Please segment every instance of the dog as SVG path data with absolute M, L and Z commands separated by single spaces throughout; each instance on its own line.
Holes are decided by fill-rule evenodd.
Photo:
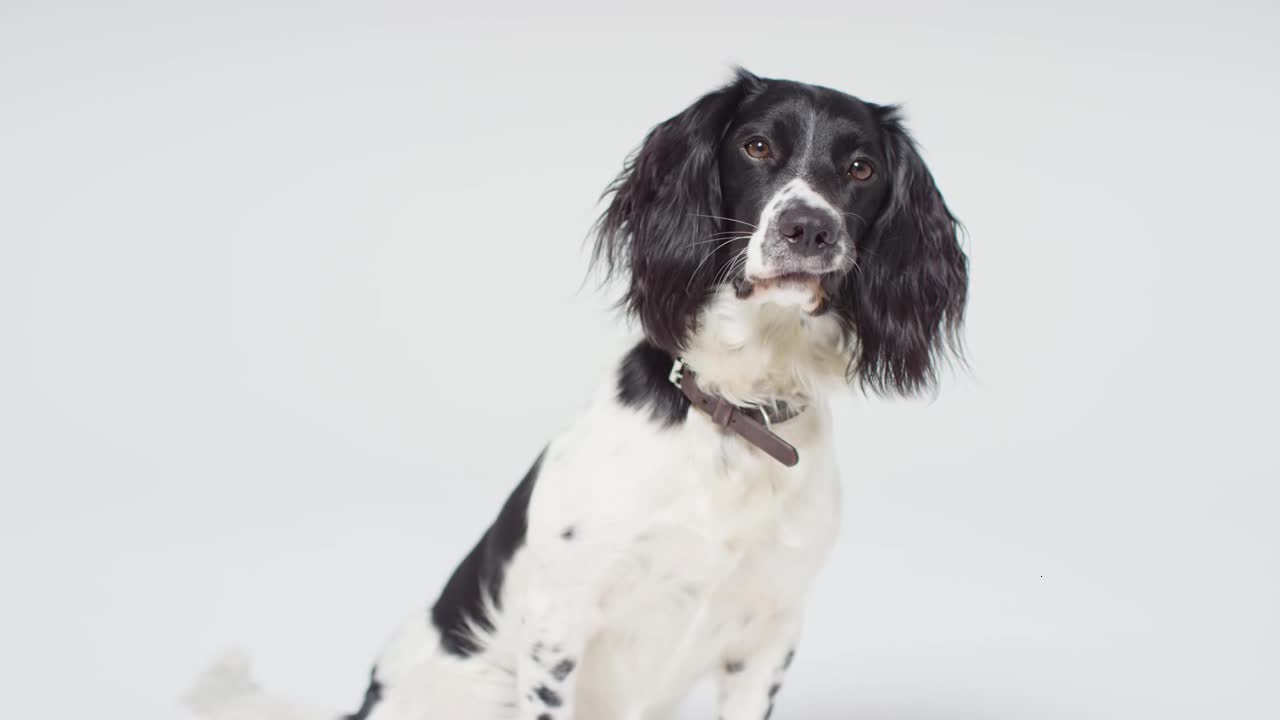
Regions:
M 770 716 L 797 646 L 807 591 L 835 541 L 841 502 L 829 401 L 849 385 L 883 395 L 912 395 L 933 388 L 945 363 L 959 357 L 969 263 L 959 241 L 959 228 L 894 106 L 876 105 L 825 87 L 758 77 L 740 68 L 731 81 L 652 129 L 603 195 L 608 204 L 595 229 L 594 263 L 624 288 L 621 304 L 643 330 L 581 417 L 547 445 L 479 541 L 452 574 L 431 610 L 411 617 L 377 659 L 363 702 L 346 720 L 656 720 L 670 716 L 696 680 L 716 675 L 720 720 L 761 720 Z M 186 700 L 201 717 L 273 720 L 344 717 L 337 713 L 311 712 L 268 697 L 249 680 L 243 661 L 230 660 L 211 668 Z

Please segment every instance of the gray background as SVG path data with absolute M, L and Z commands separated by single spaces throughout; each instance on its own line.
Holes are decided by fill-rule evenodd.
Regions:
M 1277 91 L 1276 9 L 1259 3 L 876 4 L 694 3 L 607 9 L 585 3 L 433 7 L 427 3 L 4 3 L 0 15 L 0 573 L 0 691 L 6 717 L 177 717 L 173 698 L 202 665 L 231 644 L 251 649 L 264 684 L 286 695 L 353 710 L 372 655 L 401 618 L 425 606 L 545 441 L 579 409 L 629 331 L 582 279 L 594 199 L 647 129 L 728 76 L 728 65 L 834 86 L 879 102 L 902 101 L 942 189 L 969 231 L 973 287 L 967 334 L 974 371 L 952 376 L 934 401 L 890 402 L 850 395 L 836 411 L 847 492 L 847 529 L 814 594 L 808 630 L 779 718 L 1272 718 L 1280 716 L 1276 425 Z M 704 691 L 687 717 L 711 717 Z

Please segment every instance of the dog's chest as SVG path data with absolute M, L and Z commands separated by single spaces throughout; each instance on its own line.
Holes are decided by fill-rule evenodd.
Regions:
M 611 687 L 616 694 L 650 698 L 681 695 L 698 676 L 759 644 L 788 610 L 794 610 L 831 544 L 837 526 L 835 473 L 821 457 L 807 457 L 799 468 L 789 469 L 737 442 L 716 448 L 723 438 L 709 437 L 701 441 L 715 452 L 691 452 L 649 479 L 653 486 L 625 523 L 629 531 L 607 550 L 611 557 L 595 603 L 600 615 L 596 635 L 587 652 L 596 684 Z
M 589 627 L 577 681 L 580 699 L 606 718 L 617 704 L 655 709 L 683 695 L 695 680 L 734 657 L 747 656 L 785 616 L 796 616 L 802 597 L 834 540 L 838 522 L 839 490 L 824 409 L 816 406 L 778 428 L 778 433 L 800 450 L 801 463 L 790 469 L 694 412 L 676 427 L 659 427 L 646 414 L 619 407 L 608 398 L 551 444 L 529 506 L 529 547 L 512 566 L 502 612 L 516 619 L 526 589 L 562 604 L 567 597 Z
M 602 631 L 629 646 L 628 656 L 639 666 L 663 666 L 673 664 L 706 665 L 708 655 L 720 653 L 733 645 L 750 644 L 758 629 L 765 627 L 771 617 L 794 605 L 825 551 L 825 538 L 814 535 L 799 543 L 787 544 L 782 540 L 784 528 L 779 519 L 765 516 L 754 526 L 718 527 L 683 524 L 656 524 L 640 535 L 612 566 L 598 598 Z

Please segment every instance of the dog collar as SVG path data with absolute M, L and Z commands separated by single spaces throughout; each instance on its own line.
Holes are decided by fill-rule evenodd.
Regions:
M 762 405 L 743 406 L 735 404 L 721 396 L 703 391 L 696 382 L 696 373 L 677 356 L 674 361 L 668 378 L 693 405 L 711 417 L 714 423 L 737 434 L 784 465 L 790 467 L 795 466 L 799 461 L 798 450 L 772 431 L 772 425 L 791 420 L 804 410 L 782 402 L 770 406 L 769 411 Z

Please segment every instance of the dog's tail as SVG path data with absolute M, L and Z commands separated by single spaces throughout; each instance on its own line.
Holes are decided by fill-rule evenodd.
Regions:
M 340 713 L 327 713 L 299 706 L 268 695 L 252 679 L 249 659 L 242 652 L 229 652 L 214 663 L 199 676 L 193 685 L 182 697 L 183 704 L 200 720 L 338 720 L 343 717 Z

